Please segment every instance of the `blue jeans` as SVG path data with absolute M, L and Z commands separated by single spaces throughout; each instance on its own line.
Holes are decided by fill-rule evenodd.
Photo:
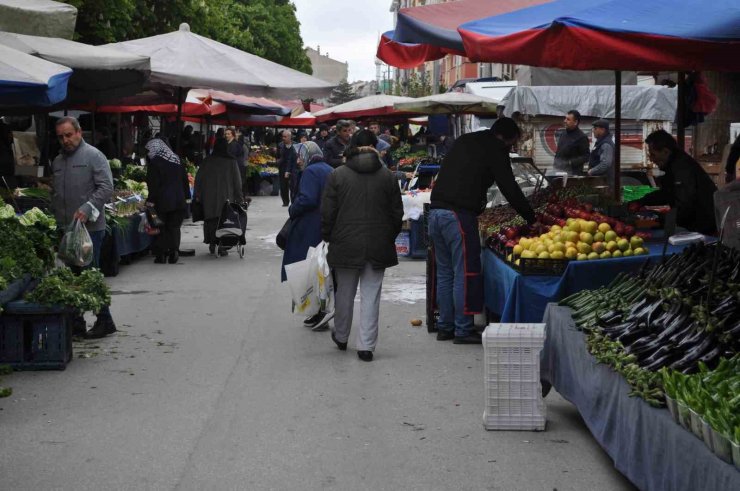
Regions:
M 436 299 L 439 312 L 438 331 L 443 332 L 454 332 L 455 336 L 462 337 L 471 335 L 474 325 L 473 315 L 465 315 L 465 280 L 464 247 L 460 224 L 454 211 L 439 209 L 431 209 L 429 216 L 429 234 L 434 246 L 436 269 Z
M 105 235 L 105 230 L 101 230 L 99 231 L 89 231 L 93 246 L 93 262 L 91 266 L 96 268 L 100 268 L 100 260 L 102 245 Z M 98 319 L 105 318 L 112 319 L 109 306 L 104 306 L 97 315 Z

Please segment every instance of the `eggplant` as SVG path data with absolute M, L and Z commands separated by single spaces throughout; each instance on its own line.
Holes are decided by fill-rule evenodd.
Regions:
M 645 327 L 635 327 L 637 328 L 625 332 L 620 336 L 616 339 L 624 346 L 628 346 L 640 339 L 651 335 L 650 331 Z
M 675 333 L 668 338 L 671 343 L 678 344 L 684 339 L 688 336 L 693 335 L 695 331 L 696 326 L 694 322 L 688 322 L 681 325 Z
M 653 372 L 657 371 L 665 366 L 668 366 L 675 358 L 675 354 L 670 352 L 659 358 L 648 365 L 643 366 L 644 369 Z

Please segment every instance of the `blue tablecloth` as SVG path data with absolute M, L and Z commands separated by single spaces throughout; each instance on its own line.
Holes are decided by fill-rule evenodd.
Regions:
M 624 258 L 589 261 L 571 261 L 562 276 L 523 276 L 513 269 L 488 249 L 484 249 L 482 255 L 482 264 L 484 277 L 485 308 L 501 317 L 501 322 L 541 322 L 547 303 L 556 302 L 569 295 L 585 289 L 595 289 L 610 283 L 618 273 L 638 270 L 647 258 L 654 260 L 660 258 L 662 253 L 662 244 L 648 244 L 650 252 L 649 256 L 636 256 Z M 683 246 L 672 246 L 668 245 L 667 254 L 683 251 Z
M 653 408 L 640 398 L 628 396 L 630 389 L 623 377 L 604 364 L 600 364 L 587 352 L 584 334 L 576 329 L 568 308 L 550 305 L 543 320 L 546 324 L 546 340 L 541 356 L 541 378 L 552 385 L 563 397 L 575 405 L 593 436 L 614 461 L 614 466 L 640 489 L 648 491 L 671 490 L 679 491 L 710 490 L 740 490 L 740 472 L 711 453 L 704 442 L 673 421 L 667 409 Z
M 129 219 L 126 227 L 113 226 L 112 230 L 116 243 L 116 248 L 118 256 L 125 256 L 143 251 L 150 247 L 153 241 L 153 237 L 139 232 L 138 229 L 141 219 L 140 214 L 134 214 Z

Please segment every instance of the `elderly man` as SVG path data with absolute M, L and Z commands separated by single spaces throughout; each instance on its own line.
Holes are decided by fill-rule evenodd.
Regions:
M 297 171 L 297 153 L 292 140 L 292 134 L 290 130 L 283 130 L 281 133 L 281 141 L 278 145 L 277 150 L 277 162 L 279 171 L 278 175 L 280 186 L 280 195 L 282 199 L 284 208 L 290 205 L 291 192 L 291 182 Z
M 610 187 L 613 187 L 614 177 L 614 144 L 610 130 L 608 121 L 604 119 L 598 119 L 592 123 L 593 127 L 593 133 L 595 141 L 594 149 L 590 152 L 588 176 L 605 177 Z
M 716 231 L 714 211 L 713 195 L 717 188 L 702 167 L 684 151 L 680 149 L 675 139 L 665 130 L 658 130 L 648 135 L 645 142 L 648 146 L 649 158 L 666 174 L 662 177 L 660 189 L 630 203 L 630 209 L 634 211 L 644 205 L 669 205 L 677 210 L 677 225 L 688 230 L 710 235 Z
M 583 171 L 583 164 L 589 160 L 589 145 L 588 138 L 584 132 L 580 130 L 578 126 L 580 122 L 581 114 L 576 110 L 570 110 L 566 115 L 564 122 L 565 131 L 562 132 L 558 140 L 557 149 L 553 165 L 555 170 L 568 173 L 568 175 L 581 175 Z
M 325 145 L 323 151 L 326 162 L 334 168 L 337 168 L 345 162 L 344 153 L 345 150 L 350 141 L 351 135 L 351 123 L 347 120 L 339 120 L 336 125 L 336 135 L 328 140 Z
M 86 227 L 91 237 L 93 246 L 93 266 L 100 267 L 100 253 L 106 227 L 104 206 L 111 198 L 113 191 L 113 179 L 107 159 L 100 151 L 83 140 L 79 122 L 74 117 L 64 117 L 56 122 L 56 134 L 62 150 L 52 164 L 54 180 L 54 188 L 52 198 L 52 205 L 57 223 L 61 226 L 68 224 L 75 220 L 80 220 Z M 108 307 L 102 308 L 92 329 L 87 332 L 85 322 L 81 315 L 73 320 L 73 333 L 92 339 L 103 337 L 117 331 Z

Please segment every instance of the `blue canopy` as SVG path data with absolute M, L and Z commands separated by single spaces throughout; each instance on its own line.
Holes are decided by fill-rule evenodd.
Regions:
M 43 107 L 51 106 L 63 101 L 67 95 L 67 86 L 72 70 L 64 66 L 49 62 L 7 47 L 0 45 L 0 108 Z

